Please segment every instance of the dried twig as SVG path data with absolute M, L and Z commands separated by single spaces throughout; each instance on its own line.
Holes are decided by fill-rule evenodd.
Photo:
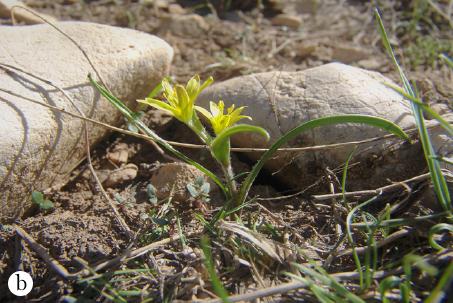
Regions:
M 120 255 L 110 260 L 101 263 L 97 265 L 93 268 L 94 271 L 98 271 L 112 266 L 119 263 L 128 261 L 138 257 L 158 248 L 164 245 L 166 245 L 179 240 L 181 236 L 178 234 L 174 235 L 174 236 L 158 241 L 152 243 L 140 248 L 130 251 L 129 249 Z M 188 234 L 184 237 L 189 237 L 195 234 Z
M 366 190 L 350 192 L 345 192 L 344 195 L 346 197 L 359 197 L 377 195 L 381 193 L 384 194 L 388 192 L 405 186 L 404 184 L 416 181 L 422 181 L 430 179 L 430 173 L 426 173 L 400 182 L 397 182 L 386 186 L 371 190 Z M 340 198 L 344 196 L 341 192 L 337 194 L 313 195 L 312 198 L 319 201 L 328 200 L 336 198 Z
M 376 247 L 379 248 L 385 246 L 394 241 L 407 236 L 414 232 L 414 228 L 405 228 L 400 230 L 389 235 L 382 240 L 376 243 Z M 346 249 L 344 250 L 339 251 L 333 256 L 336 257 L 341 257 L 345 256 L 350 255 L 353 253 L 353 249 Z M 355 250 L 358 255 L 364 254 L 369 247 L 356 247 Z

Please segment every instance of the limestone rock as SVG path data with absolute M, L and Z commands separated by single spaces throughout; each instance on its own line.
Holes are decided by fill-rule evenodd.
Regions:
M 210 100 L 224 100 L 227 105 L 234 103 L 238 106 L 248 106 L 244 113 L 252 116 L 254 124 L 264 127 L 270 132 L 272 143 L 283 134 L 304 122 L 317 118 L 341 114 L 362 114 L 382 117 L 394 122 L 402 128 L 410 128 L 415 125 L 409 103 L 398 94 L 383 84 L 392 82 L 380 74 L 338 63 L 333 63 L 297 72 L 271 72 L 249 75 L 236 78 L 211 86 L 200 95 L 199 104 L 205 107 Z M 353 187 L 362 188 L 386 183 L 387 178 L 396 181 L 413 175 L 423 169 L 424 162 L 420 146 L 405 143 L 401 146 L 395 145 L 395 140 L 380 141 L 359 146 L 351 162 L 352 166 L 347 183 Z M 296 187 L 306 187 L 325 174 L 325 168 L 336 169 L 339 173 L 353 147 L 349 146 L 335 149 L 294 153 L 279 153 L 278 157 L 267 163 L 267 169 L 275 173 L 289 185 Z M 322 127 L 302 134 L 288 146 L 299 147 L 330 144 L 362 140 L 386 135 L 385 131 L 373 127 L 356 124 L 342 124 L 334 126 Z M 261 147 L 268 146 L 259 135 L 251 134 L 240 134 L 232 139 L 233 145 L 243 147 Z M 398 153 L 391 147 L 398 147 Z
M 78 119 L 27 101 L 26 98 L 36 100 L 77 114 L 76 109 L 57 89 L 30 76 L 17 71 L 6 71 L 0 68 L 0 170 L 0 186 L 1 196 L 0 220 L 19 216 L 31 202 L 29 197 L 31 190 L 42 190 L 65 181 L 71 171 L 85 155 L 85 145 L 82 130 L 83 123 Z M 130 105 L 135 105 L 135 99 L 144 97 L 168 72 L 173 53 L 171 47 L 161 39 L 138 31 L 82 22 L 61 22 L 56 25 L 76 41 L 86 52 L 108 87 L 116 96 Z M 123 121 L 120 113 L 98 94 L 86 78 L 88 73 L 95 74 L 80 50 L 65 37 L 47 25 L 35 25 L 31 26 L 0 27 L 2 42 L 0 46 L 0 62 L 18 67 L 40 77 L 51 81 L 65 90 L 77 106 L 86 116 L 110 124 L 117 124 Z M 106 129 L 88 123 L 91 143 L 95 143 L 106 133 Z

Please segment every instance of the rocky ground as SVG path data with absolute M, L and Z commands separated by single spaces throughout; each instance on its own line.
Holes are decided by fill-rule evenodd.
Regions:
M 145 141 L 125 135 L 113 134 L 96 146 L 92 154 L 93 164 L 109 196 L 114 202 L 127 226 L 135 234 L 129 237 L 100 191 L 85 161 L 77 167 L 64 187 L 47 191 L 45 196 L 55 204 L 49 211 L 36 208 L 16 223 L 72 274 L 85 269 L 85 275 L 73 279 L 50 268 L 36 252 L 36 248 L 20 240 L 12 227 L 4 226 L 0 238 L 0 259 L 1 287 L 5 288 L 5 277 L 19 268 L 34 273 L 35 288 L 26 301 L 58 302 L 107 302 L 159 302 L 205 300 L 217 298 L 211 283 L 200 241 L 204 228 L 200 217 L 209 219 L 222 205 L 221 193 L 211 192 L 209 199 L 186 192 L 187 184 L 198 186 L 197 172 L 174 164 L 173 159 Z M 374 18 L 372 4 L 367 1 L 263 1 L 259 6 L 253 1 L 68 1 L 26 0 L 29 7 L 60 20 L 80 20 L 131 28 L 157 35 L 169 43 L 175 51 L 170 74 L 176 82 L 185 82 L 196 73 L 204 79 L 211 75 L 219 82 L 239 76 L 268 71 L 300 71 L 335 61 L 379 72 L 399 83 L 398 77 L 381 44 Z M 296 270 L 288 262 L 306 263 L 309 259 L 342 279 L 348 288 L 369 302 L 380 301 L 377 277 L 365 291 L 359 292 L 357 278 L 352 278 L 355 265 L 345 233 L 345 219 L 351 207 L 334 200 L 318 201 L 310 195 L 331 193 L 332 187 L 338 192 L 341 169 L 333 173 L 326 172 L 317 181 L 316 191 L 306 191 L 307 187 L 297 188 L 275 177 L 272 170 L 261 174 L 250 195 L 257 197 L 246 205 L 239 220 L 223 226 L 212 240 L 214 259 L 221 281 L 230 294 L 244 293 L 260 289 L 272 289 L 290 280 L 280 272 Z M 381 1 L 382 14 L 403 65 L 426 102 L 447 111 L 453 99 L 453 73 L 437 57 L 438 52 L 453 55 L 451 20 L 430 7 L 414 7 L 413 1 Z M 400 275 L 401 255 L 411 252 L 423 256 L 442 270 L 451 259 L 451 249 L 438 256 L 427 244 L 428 227 L 408 225 L 376 231 L 375 240 L 379 245 L 378 270 Z M 166 114 L 150 110 L 143 119 L 166 140 L 198 144 L 189 130 Z M 436 285 L 441 274 L 431 277 L 420 271 L 414 271 L 411 302 L 422 301 Z M 288 302 L 317 300 L 313 293 L 301 288 L 290 291 L 277 291 L 262 301 Z M 182 151 L 212 170 L 219 172 L 206 150 L 181 147 Z M 254 163 L 242 153 L 232 154 L 235 173 L 248 172 Z M 403 212 L 405 218 L 432 214 L 431 206 L 414 202 L 413 206 Z M 156 186 L 156 193 L 149 187 L 150 179 L 155 186 L 162 178 L 180 180 L 179 188 L 171 188 L 162 193 L 162 187 Z M 237 237 L 240 222 L 252 230 L 254 239 Z M 369 241 L 364 233 L 357 233 L 356 244 L 364 254 Z M 102 262 L 123 255 L 125 251 L 132 252 L 132 257 L 104 266 Z M 165 238 L 170 241 L 150 248 L 142 255 L 137 250 Z M 11 297 L 4 288 L 0 293 L 0 301 L 22 301 Z M 398 200 L 403 193 L 393 193 L 382 202 Z M 437 1 L 446 12 L 450 1 Z M 384 208 L 366 210 L 373 215 Z M 444 246 L 452 245 L 447 233 Z M 398 300 L 399 291 L 390 294 Z M 355 206 L 361 199 L 350 201 Z M 294 247 L 303 250 L 298 255 Z M 164 196 L 176 197 L 173 201 Z M 12 22 L 5 18 L 3 24 Z

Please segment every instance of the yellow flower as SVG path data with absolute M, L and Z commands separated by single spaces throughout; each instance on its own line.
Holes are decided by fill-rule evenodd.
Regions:
M 201 91 L 203 90 L 213 82 L 213 78 L 209 77 L 203 84 L 200 83 L 200 79 L 198 75 L 196 75 L 189 80 L 186 86 L 178 85 L 172 86 L 167 79 L 163 79 L 161 83 L 163 91 L 163 95 L 166 101 L 166 102 L 151 98 L 146 98 L 143 100 L 137 100 L 137 101 L 165 111 L 172 115 L 183 123 L 190 123 L 192 120 L 194 109 L 194 103 Z
M 195 109 L 198 111 L 209 120 L 214 131 L 216 135 L 220 134 L 223 130 L 233 125 L 237 122 L 242 119 L 247 119 L 251 120 L 251 117 L 242 115 L 241 114 L 245 107 L 240 107 L 235 109 L 235 105 L 230 106 L 227 110 L 227 112 L 225 115 L 224 110 L 225 106 L 223 101 L 219 101 L 218 104 L 210 101 L 210 112 L 203 108 L 195 105 Z

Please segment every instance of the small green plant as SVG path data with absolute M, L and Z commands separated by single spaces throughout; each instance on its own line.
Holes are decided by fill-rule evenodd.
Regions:
M 148 197 L 148 201 L 152 204 L 154 205 L 157 204 L 158 200 L 155 187 L 150 183 L 149 183 L 146 188 L 146 192 Z
M 53 202 L 50 200 L 45 198 L 42 192 L 37 191 L 33 191 L 32 194 L 32 202 L 37 205 L 38 205 L 39 209 L 42 210 L 46 211 L 52 209 L 54 206 Z
M 210 188 L 210 184 L 204 180 L 206 179 L 202 178 L 204 177 L 198 176 L 193 183 L 190 183 L 186 185 L 186 187 L 189 193 L 193 199 L 199 199 L 205 202 L 209 202 L 210 200 L 209 196 Z
M 198 76 L 195 76 L 190 79 L 185 87 L 178 84 L 174 86 L 166 79 L 161 81 L 164 101 L 153 98 L 147 98 L 137 101 L 165 111 L 189 127 L 209 148 L 213 157 L 218 163 L 223 171 L 226 182 L 227 194 L 227 198 L 235 199 L 237 195 L 237 189 L 233 171 L 231 166 L 230 155 L 230 137 L 236 133 L 245 132 L 257 132 L 269 140 L 269 134 L 263 128 L 246 124 L 236 124 L 243 119 L 252 119 L 241 114 L 245 107 L 235 108 L 234 104 L 225 111 L 225 106 L 223 100 L 216 103 L 210 102 L 210 111 L 195 105 L 195 101 L 200 93 L 213 82 L 213 77 L 208 78 L 203 84 Z M 205 128 L 198 117 L 197 112 L 201 113 L 210 123 L 215 135 L 213 137 Z
M 201 92 L 213 82 L 212 76 L 202 83 L 197 75 L 192 77 L 185 86 L 177 84 L 173 86 L 167 78 L 163 79 L 160 85 L 163 91 L 163 101 L 150 96 L 142 100 L 137 100 L 142 104 L 146 104 L 165 111 L 189 127 L 206 145 L 223 172 L 224 182 L 212 172 L 180 152 L 146 126 L 138 117 L 136 113 L 127 108 L 123 102 L 89 76 L 91 82 L 107 100 L 111 102 L 126 118 L 128 122 L 147 135 L 153 140 L 168 151 L 186 162 L 195 166 L 215 182 L 225 194 L 226 202 L 221 211 L 214 216 L 211 224 L 240 209 L 245 203 L 250 189 L 256 178 L 266 162 L 271 159 L 276 151 L 289 141 L 294 139 L 301 133 L 318 127 L 344 123 L 354 123 L 365 124 L 383 129 L 394 134 L 403 139 L 408 140 L 407 134 L 395 124 L 382 118 L 365 115 L 341 115 L 319 118 L 304 123 L 277 139 L 263 155 L 239 187 L 236 183 L 235 175 L 231 165 L 231 158 L 230 137 L 240 132 L 255 132 L 269 140 L 269 134 L 264 128 L 247 124 L 237 124 L 241 120 L 245 119 L 252 120 L 249 116 L 242 115 L 245 107 L 236 108 L 234 104 L 226 109 L 223 101 L 210 102 L 209 110 L 195 105 L 197 98 Z M 198 112 L 205 117 L 213 131 L 213 134 L 208 132 L 198 116 Z

